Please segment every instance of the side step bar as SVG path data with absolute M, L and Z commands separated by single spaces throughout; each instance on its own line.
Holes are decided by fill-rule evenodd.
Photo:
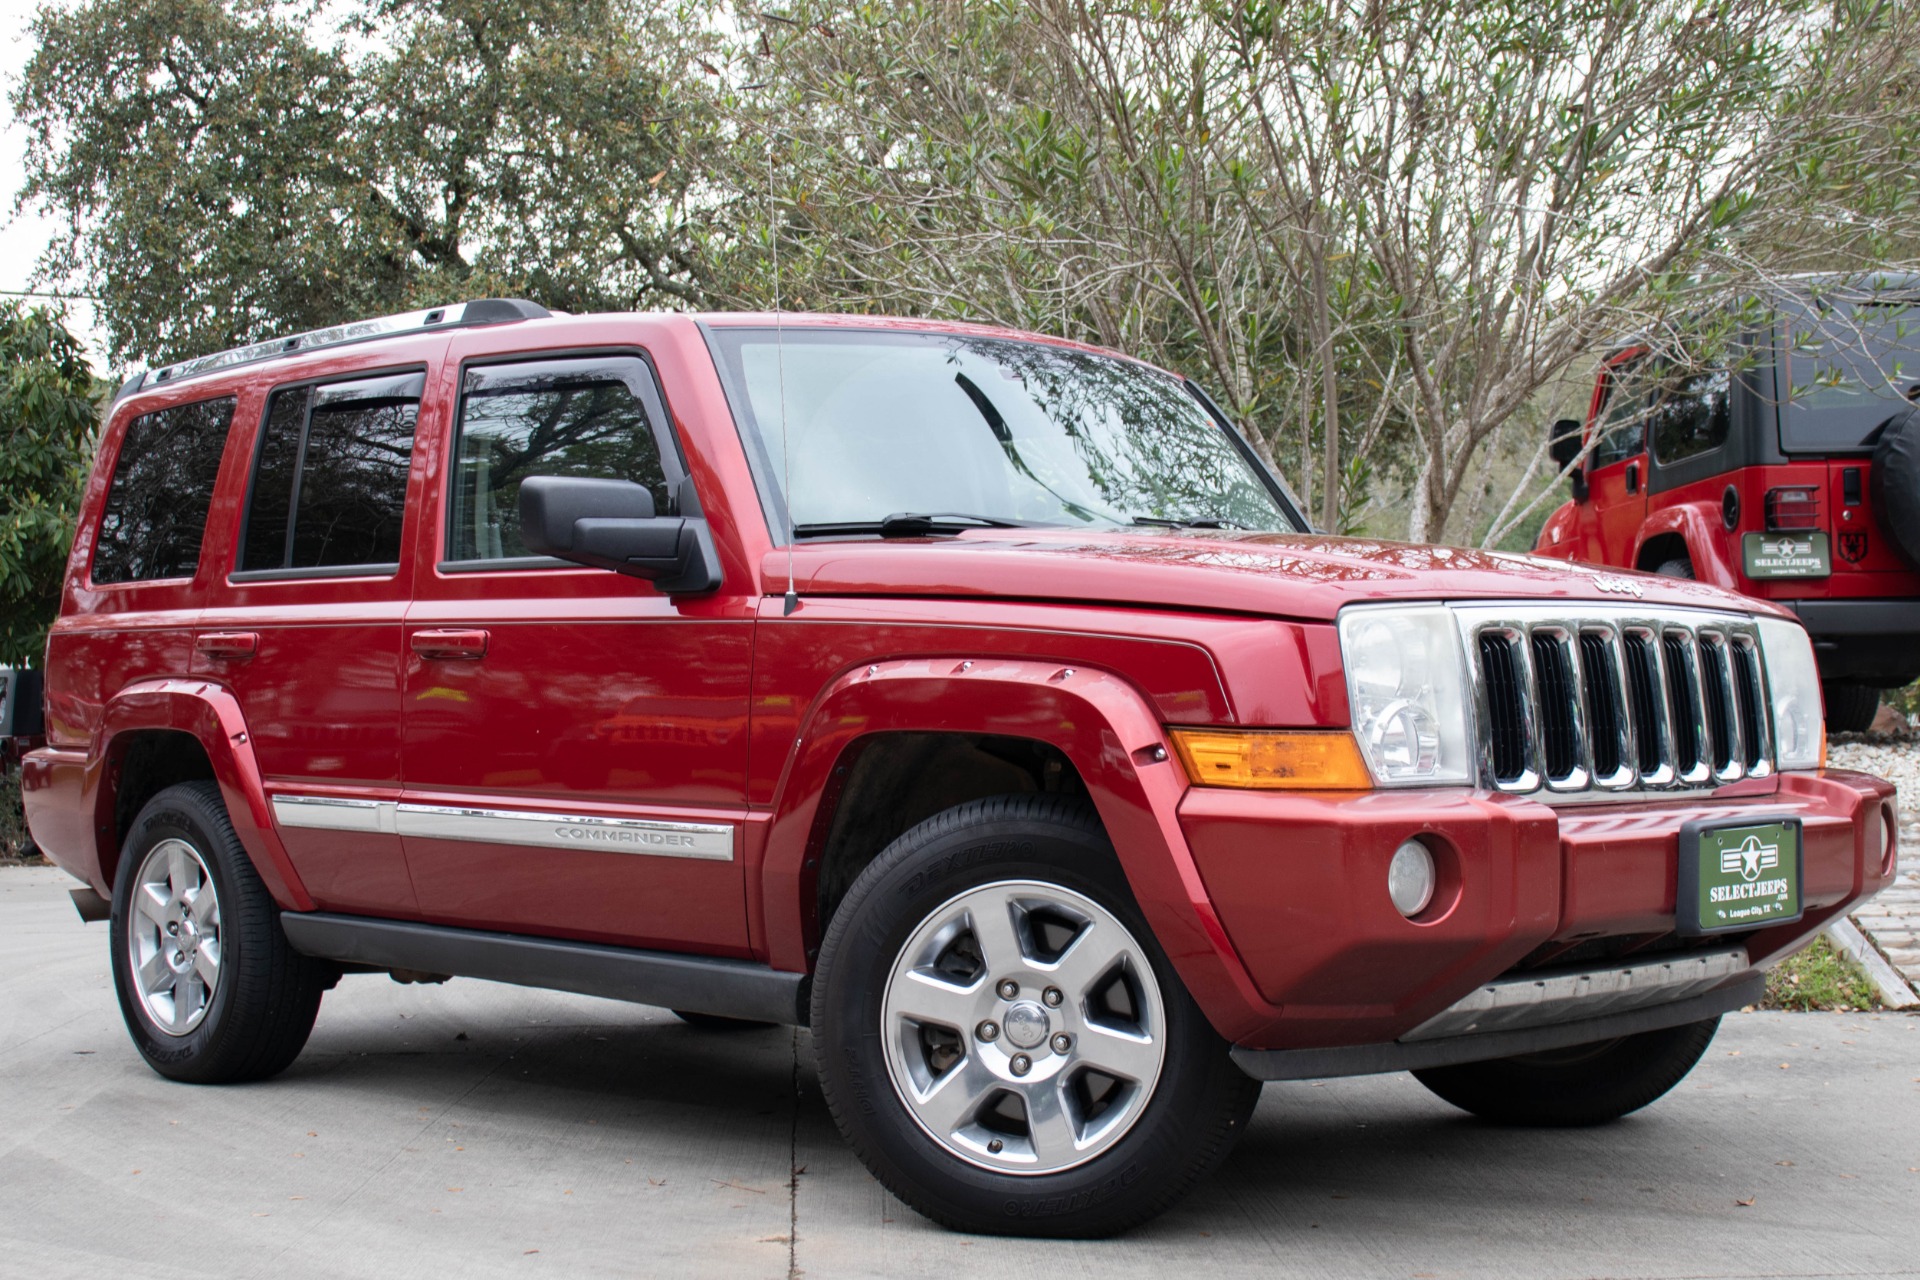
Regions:
M 446 974 L 577 993 L 740 1019 L 801 1026 L 806 1022 L 807 975 L 776 971 L 757 963 L 333 914 L 283 912 L 280 920 L 292 947 L 308 956 L 380 969 Z

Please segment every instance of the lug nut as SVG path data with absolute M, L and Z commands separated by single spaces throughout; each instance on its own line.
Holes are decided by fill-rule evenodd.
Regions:
M 999 1035 L 999 1027 L 991 1020 L 981 1021 L 976 1028 L 976 1037 L 983 1042 L 991 1042 L 997 1039 Z
M 1043 994 L 1043 1002 L 1050 1007 L 1057 1007 L 1061 1005 L 1064 997 L 1060 989 L 1056 987 L 1047 987 Z
M 1025 1076 L 1031 1069 L 1032 1063 L 1028 1055 L 1023 1053 L 1014 1055 L 1010 1062 L 1010 1069 L 1015 1076 Z
M 1064 1054 L 1072 1048 L 1072 1037 L 1065 1032 L 1053 1034 L 1049 1045 L 1055 1053 Z
M 1001 999 L 1010 1000 L 1018 996 L 1020 989 L 1018 982 L 1011 979 L 1001 980 L 997 987 L 997 992 Z

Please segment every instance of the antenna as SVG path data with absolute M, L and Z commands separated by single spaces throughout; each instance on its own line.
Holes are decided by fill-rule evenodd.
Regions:
M 784 380 L 784 345 L 780 263 L 778 243 L 779 233 L 774 214 L 773 134 L 769 130 L 766 149 L 768 172 L 767 202 L 773 273 L 773 299 L 776 328 L 776 358 L 783 478 L 783 496 L 788 524 L 787 555 L 787 588 L 783 603 L 783 617 L 795 613 L 799 603 L 794 577 L 794 547 L 796 528 L 793 516 L 793 498 L 791 482 L 791 455 L 788 431 L 788 414 Z

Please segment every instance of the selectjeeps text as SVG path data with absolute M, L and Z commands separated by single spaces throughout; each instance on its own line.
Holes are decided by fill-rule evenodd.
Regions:
M 133 1043 L 159 1073 L 189 1082 L 261 1079 L 288 1065 L 341 974 L 464 975 L 660 1004 L 706 1026 L 734 1019 L 810 1026 L 822 1089 L 851 1145 L 889 1189 L 932 1219 L 974 1231 L 1088 1235 L 1121 1230 L 1174 1202 L 1222 1158 L 1251 1113 L 1261 1081 L 1405 1069 L 1461 1108 L 1510 1122 L 1589 1124 L 1658 1098 L 1698 1060 L 1723 1013 L 1757 998 L 1763 969 L 1889 880 L 1895 856 L 1890 786 L 1825 767 L 1821 694 L 1809 635 L 1788 612 L 1702 584 L 1509 555 L 1323 537 L 1307 530 L 1277 479 L 1194 385 L 1112 353 L 984 328 L 844 317 L 551 316 L 531 303 L 489 300 L 323 331 L 148 372 L 123 387 L 103 436 L 45 663 L 45 739 L 23 764 L 32 834 L 75 877 L 82 916 L 110 919 L 112 970 Z

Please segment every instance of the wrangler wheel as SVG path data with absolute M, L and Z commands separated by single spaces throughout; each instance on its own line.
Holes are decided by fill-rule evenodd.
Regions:
M 822 1087 L 834 1116 L 858 1154 L 889 1189 L 927 1217 L 959 1229 L 1002 1234 L 1092 1236 L 1115 1233 L 1167 1208 L 1223 1157 L 1249 1117 L 1260 1086 L 1240 1073 L 1169 965 L 1135 906 L 1102 828 L 1090 809 L 1053 797 L 1023 796 L 972 802 L 937 816 L 899 838 L 854 883 L 827 931 L 814 990 L 812 1019 Z

